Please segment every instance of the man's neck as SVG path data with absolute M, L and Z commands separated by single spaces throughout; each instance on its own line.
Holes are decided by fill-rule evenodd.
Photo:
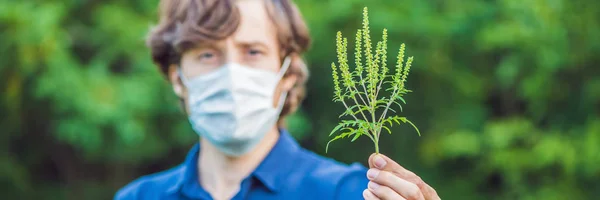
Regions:
M 198 162 L 198 173 L 201 186 L 215 199 L 231 199 L 239 190 L 242 180 L 248 176 L 263 160 L 268 154 L 276 143 L 279 137 L 279 130 L 274 126 L 257 145 L 253 150 L 239 157 L 231 157 L 226 155 L 219 151 L 216 147 L 205 140 L 201 140 L 201 147 Z

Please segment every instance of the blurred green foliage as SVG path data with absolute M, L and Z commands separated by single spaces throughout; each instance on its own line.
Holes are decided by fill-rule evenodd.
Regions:
M 289 119 L 289 128 L 302 145 L 323 155 L 328 134 L 338 121 L 338 114 L 345 108 L 331 101 L 332 88 L 330 63 L 335 59 L 335 32 L 339 30 L 348 34 L 360 27 L 362 7 L 369 6 L 372 33 L 388 28 L 390 47 L 398 47 L 402 42 L 411 47 L 407 53 L 416 57 L 408 87 L 416 91 L 405 97 L 410 106 L 403 113 L 419 126 L 423 136 L 419 137 L 408 127 L 395 127 L 394 133 L 380 142 L 381 151 L 416 173 L 433 186 L 444 199 L 592 199 L 600 195 L 600 66 L 600 2 L 592 0 L 575 1 L 559 0 L 404 0 L 400 1 L 386 0 L 296 0 L 310 27 L 314 40 L 313 47 L 307 55 L 311 72 L 307 97 L 298 113 Z M 0 125 L 1 129 L 0 174 L 1 195 L 8 199 L 110 199 L 116 190 L 137 177 L 172 167 L 182 161 L 188 148 L 197 140 L 170 87 L 152 63 L 144 43 L 145 34 L 156 21 L 157 0 L 63 0 L 0 0 Z M 373 150 L 368 139 L 362 138 L 353 143 L 341 143 L 330 146 L 329 156 L 344 162 L 365 162 Z

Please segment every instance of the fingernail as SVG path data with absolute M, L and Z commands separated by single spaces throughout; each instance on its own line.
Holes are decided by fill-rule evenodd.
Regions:
M 380 169 L 383 169 L 387 163 L 383 157 L 378 155 L 376 155 L 374 159 L 375 168 L 376 167 Z
M 366 199 L 371 199 L 371 193 L 368 189 L 364 189 L 366 190 L 363 190 L 363 198 Z
M 378 175 L 380 171 L 376 169 L 369 169 L 367 173 L 367 177 L 371 179 L 375 179 Z
M 374 182 L 371 182 L 371 180 L 368 184 L 368 188 L 372 189 L 370 190 L 376 190 L 379 186 L 380 188 L 380 185 Z

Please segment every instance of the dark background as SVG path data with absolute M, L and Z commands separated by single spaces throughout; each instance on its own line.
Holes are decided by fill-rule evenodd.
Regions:
M 416 57 L 406 86 L 413 91 L 405 97 L 407 103 L 402 114 L 412 120 L 421 129 L 421 138 L 408 126 L 394 126 L 392 135 L 382 135 L 381 151 L 416 173 L 436 189 L 443 199 L 594 199 L 600 195 L 600 56 L 600 0 L 369 0 L 297 0 L 309 25 L 315 42 L 307 57 L 311 72 L 307 98 L 297 113 L 288 120 L 289 129 L 304 147 L 346 163 L 365 162 L 374 149 L 370 140 L 363 137 L 352 143 L 344 139 L 331 144 L 329 154 L 324 154 L 329 133 L 337 123 L 344 106 L 332 101 L 333 92 L 330 63 L 335 60 L 335 32 L 341 30 L 353 42 L 354 31 L 361 26 L 362 7 L 369 6 L 373 37 L 379 38 L 383 27 L 389 30 L 389 62 L 393 63 L 400 43 L 407 43 L 407 55 Z M 110 199 L 116 190 L 139 176 L 168 169 L 181 162 L 190 146 L 197 140 L 170 87 L 151 62 L 144 40 L 147 31 L 156 21 L 157 0 L 0 0 L 0 148 L 0 195 L 5 199 Z

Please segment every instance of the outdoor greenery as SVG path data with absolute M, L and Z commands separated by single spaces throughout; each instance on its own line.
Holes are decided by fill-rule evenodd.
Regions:
M 314 38 L 311 50 L 306 56 L 310 69 L 307 98 L 297 113 L 288 119 L 288 128 L 305 148 L 346 163 L 355 162 L 366 163 L 369 155 L 374 152 L 371 141 L 366 136 L 351 142 L 332 143 L 325 155 L 329 134 L 339 122 L 339 115 L 347 109 L 331 99 L 334 92 L 331 63 L 335 56 L 336 32 L 351 33 L 361 27 L 360 11 L 368 6 L 371 31 L 387 29 L 388 47 L 407 45 L 406 54 L 414 57 L 406 87 L 415 91 L 403 97 L 407 104 L 402 111 L 419 129 L 422 136 L 415 134 L 412 126 L 390 126 L 391 134 L 378 142 L 380 151 L 416 173 L 436 189 L 443 199 L 594 199 L 600 196 L 600 35 L 600 1 L 532 0 L 296 0 Z M 144 41 L 147 31 L 156 21 L 158 0 L 0 0 L 0 147 L 0 193 L 4 199 L 111 199 L 117 189 L 139 176 L 164 170 L 177 165 L 197 138 L 180 108 L 170 86 L 152 63 Z M 383 38 L 382 34 L 376 31 L 372 38 Z

